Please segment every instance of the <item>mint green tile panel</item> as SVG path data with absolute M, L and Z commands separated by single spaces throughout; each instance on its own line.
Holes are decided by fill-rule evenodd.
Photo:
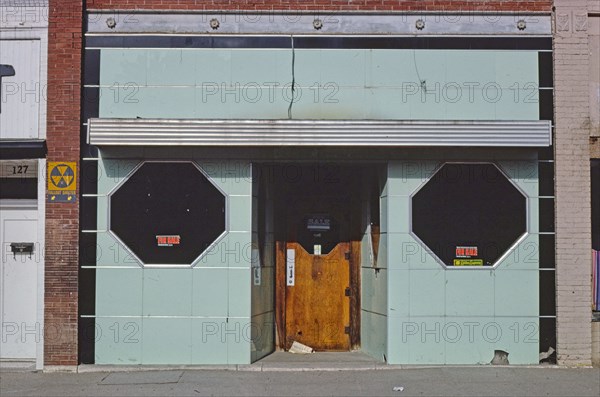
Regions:
M 196 88 L 192 86 L 176 86 L 166 87 L 127 85 L 116 87 L 100 87 L 100 117 L 115 118 L 194 118 L 197 109 L 196 102 Z
M 366 92 L 364 88 L 329 85 L 320 90 L 324 93 L 316 99 L 308 87 L 302 89 L 302 96 L 295 101 L 292 109 L 293 118 L 300 119 L 325 119 L 329 120 L 342 119 L 368 119 L 373 118 L 368 112 Z
M 407 233 L 390 233 L 388 236 L 388 267 L 391 269 L 404 269 L 427 270 L 436 270 L 443 267 L 440 263 L 430 252 L 430 251 L 411 234 Z
M 194 50 L 188 50 L 196 53 L 196 68 L 195 77 L 193 81 L 197 87 L 205 87 L 208 93 L 212 92 L 212 87 L 219 86 L 223 83 L 227 83 L 231 81 L 232 65 L 232 51 L 225 49 L 214 50 L 208 49 L 198 49 Z
M 132 172 L 139 163 L 137 160 L 125 160 L 101 158 L 98 162 L 98 194 L 108 194 L 122 181 Z
M 227 318 L 228 314 L 228 274 L 229 270 L 225 268 L 196 267 L 192 271 L 192 298 L 191 302 L 192 308 L 192 316 L 217 317 Z
M 453 84 L 444 86 L 438 90 L 440 93 L 437 98 L 432 94 L 428 96 L 425 105 L 437 100 L 441 103 L 435 106 L 442 106 L 447 119 L 462 119 L 464 114 L 474 114 L 473 120 L 494 120 L 498 119 L 497 110 L 499 103 L 503 98 L 501 97 L 492 101 L 488 99 L 492 93 L 486 95 L 482 89 L 474 89 L 471 96 L 468 88 L 460 87 L 457 89 Z M 516 107 L 510 102 L 505 104 L 504 102 L 500 105 L 508 105 L 510 108 L 509 115 L 503 119 L 513 120 L 518 119 L 527 119 L 529 115 L 537 115 L 537 109 L 532 110 L 525 107 Z M 427 112 L 427 107 L 423 108 L 423 102 L 420 108 L 423 112 Z
M 497 266 L 497 270 L 539 270 L 539 234 L 527 234 L 525 238 L 518 243 L 513 251 L 510 252 Z
M 494 151 L 478 154 L 472 161 L 494 161 L 528 197 L 529 232 L 500 262 L 496 269 L 445 269 L 411 233 L 396 233 L 391 220 L 397 207 L 407 211 L 411 207 L 404 201 L 433 174 L 437 164 L 452 160 L 465 161 L 470 160 L 449 151 L 446 158 L 392 162 L 388 163 L 387 196 L 383 203 L 389 215 L 385 225 L 391 232 L 386 235 L 386 246 L 384 250 L 388 257 L 388 341 L 387 347 L 389 362 L 399 364 L 467 364 L 490 363 L 494 349 L 508 350 L 510 362 L 514 364 L 536 364 L 538 357 L 539 264 L 538 207 L 538 178 L 535 157 L 526 152 L 518 156 Z M 402 282 L 408 278 L 408 285 Z
M 456 317 L 452 318 L 434 317 L 412 317 L 403 319 L 389 318 L 390 329 L 394 331 L 390 338 L 390 353 L 388 357 L 390 364 L 488 364 L 493 357 L 496 349 L 507 351 L 510 364 L 538 364 L 538 353 L 539 325 L 536 317 L 487 317 Z
M 229 322 L 223 325 L 222 337 L 227 345 L 227 364 L 250 364 L 251 360 L 252 328 L 252 324 L 249 317 L 245 319 L 229 319 Z
M 181 365 L 191 364 L 192 348 L 192 318 L 143 318 L 142 322 L 143 326 L 142 347 L 142 364 Z
M 143 272 L 143 268 L 98 268 L 96 271 L 96 299 L 95 314 L 98 316 L 142 316 L 142 310 Z
M 361 313 L 361 351 L 378 360 L 383 362 L 387 356 L 387 338 L 388 320 L 387 316 L 371 313 L 363 310 Z
M 533 159 L 530 160 L 514 161 L 500 161 L 496 162 L 497 165 L 523 193 L 529 197 L 539 197 L 538 184 L 538 162 Z
M 495 280 L 496 272 L 493 270 L 488 270 L 474 271 L 454 269 L 454 271 L 446 271 L 445 300 L 445 314 L 448 316 L 489 316 L 494 314 L 495 304 Z M 509 287 L 500 283 L 498 287 Z M 512 289 L 511 295 L 516 289 Z
M 388 284 L 389 286 L 387 291 L 388 311 L 389 316 L 398 317 L 407 317 L 410 315 L 411 289 L 410 271 L 406 270 L 389 269 L 387 272 L 388 274 Z
M 197 63 L 196 59 L 198 55 L 197 51 L 171 49 L 169 50 L 153 50 L 147 52 L 147 63 L 145 66 L 147 76 L 146 81 L 148 86 L 177 86 L 194 85 L 195 82 L 193 78 L 196 74 Z
M 372 238 L 368 234 L 364 233 L 361 238 L 361 266 L 374 266 L 372 255 L 372 250 L 369 241 Z
M 413 338 L 411 331 L 412 326 L 408 316 L 402 317 L 386 317 L 387 331 L 387 355 L 388 363 L 392 364 L 409 363 L 409 358 L 408 356 L 410 347 L 408 341 L 409 336 Z
M 194 267 L 244 267 L 249 268 L 251 264 L 252 249 L 251 236 L 251 232 L 228 232 L 225 236 L 209 248 L 201 258 L 194 263 Z
M 390 51 L 386 50 L 367 50 L 366 87 L 402 87 L 404 83 L 411 82 L 419 83 L 419 81 L 414 64 L 413 57 L 413 51 L 400 51 L 394 50 Z
M 495 272 L 494 307 L 494 312 L 496 316 L 526 316 L 533 317 L 538 315 L 539 307 L 539 270 L 504 270 Z
M 250 333 L 250 318 L 252 236 L 250 223 L 252 206 L 251 199 L 252 179 L 250 163 L 246 161 L 197 161 L 208 176 L 228 197 L 229 218 L 233 220 L 231 228 L 247 230 L 227 232 L 192 268 L 143 268 L 110 233 L 98 233 L 98 247 L 96 292 L 97 316 L 138 316 L 136 333 L 140 343 L 125 346 L 122 341 L 115 342 L 113 336 L 104 331 L 105 336 L 96 341 L 97 362 L 108 364 L 134 363 L 151 364 L 228 363 L 229 357 L 236 363 L 248 363 L 250 359 L 250 338 L 227 341 L 235 335 L 228 336 L 227 328 L 235 316 L 244 319 L 248 334 Z M 103 177 L 97 182 L 102 195 L 110 192 L 130 173 L 139 162 L 130 158 L 106 158 L 99 159 L 99 172 Z M 171 150 L 150 158 L 194 160 L 189 151 Z M 108 218 L 108 197 L 101 197 L 98 208 L 99 226 Z M 271 267 L 264 277 L 266 283 L 264 295 L 268 298 L 273 293 L 266 287 L 273 281 Z M 202 338 L 217 338 L 222 343 L 202 343 Z M 104 317 L 96 318 L 97 327 L 105 325 Z M 213 334 L 212 323 L 224 324 Z
M 494 81 L 503 87 L 510 88 L 528 89 L 530 84 L 534 84 L 537 90 L 538 78 L 538 55 L 536 51 L 509 51 L 490 51 L 495 56 L 495 77 Z
M 410 269 L 409 274 L 410 287 L 409 308 L 410 316 L 445 316 L 445 304 L 444 306 L 446 291 L 446 271 L 440 268 L 435 270 L 420 270 Z M 391 310 L 389 315 L 392 316 Z
M 130 83 L 142 86 L 147 85 L 148 56 L 151 51 L 146 49 L 101 49 L 100 76 L 100 85 L 107 86 L 115 86 L 124 85 Z
M 141 264 L 128 249 L 109 232 L 99 232 L 97 235 L 96 260 L 95 265 L 99 267 L 109 267 L 118 266 L 140 268 Z
M 446 119 L 446 107 L 447 103 L 439 97 L 435 96 L 434 92 L 430 92 L 430 89 L 426 87 L 422 89 L 424 93 L 409 97 L 405 100 L 408 102 L 410 111 L 410 119 L 424 120 L 435 119 Z M 478 119 L 481 112 L 480 106 L 475 106 L 478 108 L 471 114 L 471 118 Z M 475 102 L 479 105 L 480 102 Z
M 250 317 L 251 313 L 250 314 L 251 280 L 251 272 L 249 268 L 247 269 L 229 269 L 228 274 L 228 284 L 229 297 L 228 302 L 229 312 L 229 316 L 234 317 Z
M 185 269 L 165 268 L 144 268 L 143 295 L 143 315 L 148 316 L 190 316 L 192 313 L 192 284 L 193 270 L 190 268 Z
M 446 364 L 489 364 L 494 356 L 494 350 L 503 350 L 509 353 L 508 358 L 510 365 L 537 365 L 539 361 L 539 323 L 537 317 L 482 317 L 474 318 L 464 317 L 458 318 L 446 319 L 440 330 L 440 337 L 446 348 Z
M 390 255 L 388 251 L 388 235 L 385 231 L 380 233 L 379 246 L 377 262 L 377 267 L 382 269 L 388 268 L 389 261 L 390 259 Z
M 373 119 L 387 119 L 392 118 L 391 115 L 396 119 L 411 119 L 411 108 L 410 103 L 403 94 L 402 90 L 394 87 L 387 87 L 366 87 L 364 97 L 364 110 L 369 117 Z M 337 94 L 330 90 L 330 95 L 332 99 L 337 99 Z
M 291 51 L 282 49 L 246 49 L 242 50 L 227 50 L 231 52 L 231 78 L 228 80 L 220 80 L 249 86 L 258 85 L 267 87 L 272 86 L 282 86 L 291 82 L 292 60 L 292 55 Z M 205 53 L 219 51 L 223 50 L 201 50 L 198 52 L 204 56 L 210 55 Z M 297 56 L 296 62 L 300 59 Z M 211 67 L 215 67 L 214 63 Z
M 348 49 L 332 50 L 296 49 L 294 67 L 296 97 L 292 113 L 294 118 L 340 119 L 537 119 L 537 51 L 437 50 L 367 50 Z M 292 51 L 287 49 L 181 49 L 123 50 L 103 49 L 102 53 L 100 117 L 217 118 L 286 118 L 291 95 L 290 84 L 292 80 Z
M 444 364 L 446 361 L 445 344 L 441 338 L 440 331 L 443 327 L 444 321 L 443 317 L 435 316 L 425 316 L 421 317 L 391 317 L 388 319 L 389 323 L 388 352 L 388 363 L 393 364 Z
M 95 364 L 102 364 L 135 365 L 142 364 L 142 319 L 139 317 L 102 317 L 95 319 Z
M 108 231 L 108 203 L 109 201 L 108 196 L 99 196 L 96 198 L 97 208 L 97 219 L 96 230 L 103 231 Z
M 462 87 L 467 87 L 463 83 L 472 83 L 471 86 L 483 85 L 490 82 L 496 82 L 495 57 L 496 51 L 450 51 L 444 51 L 443 64 L 438 64 L 438 68 L 444 69 L 445 73 L 443 81 L 457 84 Z M 439 59 L 422 59 L 421 51 L 430 54 L 433 52 L 428 50 L 420 51 L 418 50 L 413 52 L 416 54 L 417 66 L 420 68 L 424 67 L 427 61 L 432 62 L 439 62 Z M 422 78 L 425 79 L 428 72 L 424 72 Z
M 391 162 L 388 165 L 387 193 L 390 196 L 398 195 L 403 196 L 414 194 L 418 189 L 422 185 L 432 176 L 441 165 L 439 161 L 431 160 L 409 160 L 411 161 Z
M 251 232 L 252 210 L 252 196 L 247 195 L 245 196 L 230 196 L 228 200 L 229 206 L 228 216 L 229 226 L 228 230 L 235 232 Z
M 211 178 L 211 182 L 218 186 L 223 191 L 230 195 L 251 195 L 252 189 L 252 178 L 251 163 L 243 161 L 224 161 L 218 160 L 214 161 L 198 159 L 197 163 L 204 172 Z
M 528 216 L 529 222 L 528 233 L 539 233 L 539 198 L 529 198 L 528 201 L 528 209 L 529 213 Z
M 361 295 L 362 293 L 361 300 L 362 309 L 383 315 L 387 315 L 388 305 L 387 298 L 388 272 L 385 268 L 380 270 L 364 267 L 361 270 Z
M 533 118 L 534 120 L 539 118 L 539 97 L 536 83 L 534 92 L 533 88 L 529 90 L 520 90 L 513 92 L 511 90 L 504 88 L 502 89 L 503 95 L 495 103 L 495 115 L 494 119 L 499 120 L 529 120 Z
M 227 364 L 227 344 L 225 339 L 226 319 L 212 318 L 191 318 L 192 327 L 191 342 L 191 364 Z
M 333 49 L 303 50 L 296 50 L 296 80 L 302 86 L 313 86 L 313 84 L 319 82 L 323 84 L 331 82 L 344 87 L 365 87 L 367 50 L 349 49 L 343 50 Z
M 410 204 L 411 198 L 408 196 L 387 196 L 388 208 L 388 221 L 387 229 L 389 233 L 409 233 L 410 229 L 409 225 L 410 221 Z

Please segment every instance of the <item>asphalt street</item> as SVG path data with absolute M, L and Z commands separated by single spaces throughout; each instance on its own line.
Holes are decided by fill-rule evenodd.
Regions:
M 600 369 L 583 368 L 573 369 L 549 367 L 483 367 L 452 367 L 364 370 L 352 370 L 302 371 L 281 369 L 276 371 L 237 370 L 194 370 L 190 369 L 70 373 L 12 372 L 4 368 L 0 373 L 0 397 L 23 396 L 260 396 L 492 396 L 600 396 Z

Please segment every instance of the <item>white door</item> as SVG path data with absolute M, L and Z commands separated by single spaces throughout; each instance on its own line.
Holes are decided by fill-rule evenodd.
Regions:
M 37 208 L 18 206 L 14 205 L 17 200 L 13 200 L 9 208 L 0 204 L 0 241 L 2 245 L 2 254 L 0 272 L 0 316 L 1 334 L 0 359 L 36 359 L 36 343 L 41 342 L 42 325 L 36 323 L 37 301 L 37 283 L 38 271 L 37 267 L 42 265 L 38 231 Z M 34 243 L 34 251 L 31 255 L 27 253 L 11 253 L 11 243 Z

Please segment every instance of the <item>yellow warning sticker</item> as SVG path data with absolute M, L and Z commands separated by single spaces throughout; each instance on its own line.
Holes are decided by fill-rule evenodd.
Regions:
M 48 191 L 47 198 L 48 202 L 75 202 L 76 198 L 77 177 L 76 174 L 76 162 L 48 162 Z
M 453 262 L 454 266 L 483 266 L 483 259 L 454 259 Z

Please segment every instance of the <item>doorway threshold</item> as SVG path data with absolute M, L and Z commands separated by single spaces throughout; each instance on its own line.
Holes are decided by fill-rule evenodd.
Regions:
M 359 351 L 339 352 L 318 352 L 307 354 L 297 354 L 281 351 L 277 351 L 254 363 L 249 366 L 254 370 L 259 371 L 330 371 L 353 370 L 369 370 L 380 369 L 388 366 L 387 364 Z M 250 370 L 250 368 L 245 369 Z

